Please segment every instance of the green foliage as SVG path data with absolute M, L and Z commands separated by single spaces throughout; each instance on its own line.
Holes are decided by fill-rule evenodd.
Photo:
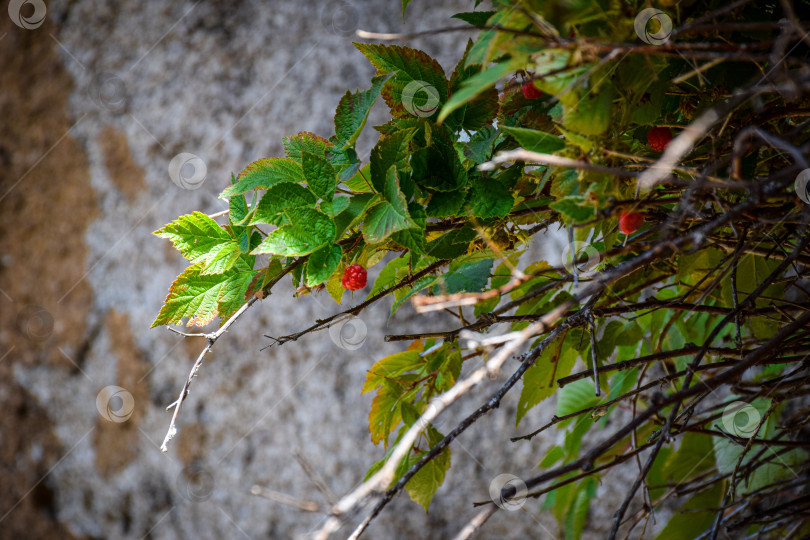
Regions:
M 342 300 L 341 274 L 349 264 L 383 264 L 365 299 L 390 291 L 392 315 L 415 296 L 463 298 L 459 324 L 486 332 L 503 315 L 516 333 L 563 305 L 569 326 L 548 345 L 523 374 L 515 425 L 552 396 L 564 435 L 538 462 L 543 469 L 577 464 L 590 433 L 614 424 L 619 410 L 656 408 L 657 413 L 595 458 L 598 466 L 657 439 L 674 404 L 656 405 L 706 379 L 766 343 L 798 315 L 796 305 L 784 301 L 792 277 L 780 265 L 796 244 L 799 210 L 782 192 L 759 208 L 767 218 L 756 224 L 750 208 L 723 221 L 722 214 L 755 197 L 743 187 L 730 152 L 748 117 L 782 105 L 767 93 L 729 113 L 721 130 L 689 150 L 668 180 L 647 194 L 637 194 L 633 174 L 660 156 L 645 142 L 650 126 L 669 126 L 676 135 L 705 109 L 724 107 L 747 75 L 761 77 L 760 68 L 725 62 L 706 70 L 716 85 L 708 92 L 693 81 L 695 65 L 685 54 L 656 54 L 650 47 L 630 50 L 636 6 L 586 2 L 493 3 L 495 10 L 460 13 L 454 18 L 483 29 L 449 75 L 428 53 L 405 46 L 367 43 L 354 44 L 377 71 L 366 90 L 345 93 L 336 106 L 333 136 L 326 138 L 304 132 L 284 138 L 284 156 L 251 162 L 219 196 L 230 200 L 226 225 L 198 212 L 182 216 L 154 233 L 170 241 L 191 264 L 174 282 L 153 326 L 182 323 L 203 326 L 219 316 L 222 324 L 251 298 L 264 297 L 278 275 L 290 273 L 299 295 L 325 289 L 338 305 Z M 668 426 L 674 439 L 657 448 L 646 482 L 653 511 L 668 503 L 669 486 L 694 486 L 714 471 L 727 476 L 749 467 L 743 477 L 723 478 L 694 492 L 658 538 L 690 538 L 702 535 L 714 520 L 725 493 L 750 494 L 784 478 L 808 457 L 803 449 L 758 454 L 700 407 Z M 385 447 L 385 456 L 369 470 L 369 476 L 382 467 L 394 446 L 436 397 L 456 385 L 465 359 L 491 353 L 462 347 L 454 330 L 443 337 L 413 340 L 406 350 L 385 357 L 370 366 L 361 392 L 374 394 L 368 418 L 371 442 Z M 593 299 L 593 322 L 573 316 L 588 300 L 576 287 L 597 282 L 583 272 L 528 258 L 525 248 L 534 233 L 551 225 L 571 226 L 573 239 L 599 258 L 605 285 Z M 596 472 L 566 483 L 574 474 L 566 471 L 542 504 L 556 515 L 566 538 L 581 538 L 601 474 Z M 451 465 L 449 445 L 412 475 L 405 487 L 412 499 L 427 510 Z M 777 176 L 787 157 L 779 148 L 745 149 L 745 183 Z M 365 163 L 359 159 L 355 146 L 379 95 L 391 113 Z M 783 409 L 774 398 L 742 396 L 764 419 L 757 438 L 785 438 L 776 421 Z M 541 159 L 479 167 L 502 151 L 519 148 L 578 161 L 578 168 L 550 165 Z M 434 425 L 427 425 L 397 470 L 395 482 L 446 437 Z M 781 111 L 761 124 L 780 135 L 808 131 Z M 629 237 L 617 230 L 617 216 L 628 209 L 644 214 L 645 225 Z M 668 14 L 679 24 L 703 15 L 709 6 L 694 1 Z M 793 358 L 761 366 L 757 381 L 780 377 Z M 527 99 L 519 89 L 526 82 L 545 92 L 539 99 Z M 723 317 L 756 293 L 757 298 L 730 320 Z M 735 17 L 759 21 L 759 15 L 743 7 Z M 601 395 L 596 395 L 592 369 L 600 367 Z M 705 347 L 697 364 L 705 371 L 693 370 L 696 347 Z M 620 43 L 622 54 L 606 55 L 610 45 Z M 718 176 L 717 184 L 685 189 Z M 746 33 L 726 37 L 752 43 Z M 537 345 L 548 328 L 531 335 Z M 755 198 L 768 198 L 760 184 Z

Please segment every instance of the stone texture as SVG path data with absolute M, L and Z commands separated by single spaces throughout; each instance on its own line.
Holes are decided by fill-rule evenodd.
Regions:
M 273 337 L 294 332 L 338 309 L 325 293 L 294 299 L 289 281 L 242 318 L 207 358 L 179 418 L 179 433 L 166 456 L 158 450 L 171 416 L 164 408 L 174 400 L 203 342 L 148 328 L 184 261 L 151 231 L 193 209 L 213 213 L 227 208 L 216 196 L 235 173 L 254 159 L 282 154 L 281 137 L 304 130 L 330 136 L 334 108 L 345 90 L 367 87 L 373 70 L 351 44 L 354 28 L 401 32 L 446 26 L 451 13 L 471 9 L 467 2 L 413 2 L 404 24 L 392 3 L 377 0 L 351 3 L 215 1 L 185 2 L 86 0 L 57 0 L 47 3 L 47 21 L 37 29 L 22 30 L 0 12 L 0 116 L 0 236 L 3 248 L 0 269 L 0 429 L 4 480 L 0 492 L 0 538 L 285 538 L 314 529 L 323 518 L 256 497 L 249 492 L 254 483 L 298 498 L 324 502 L 293 456 L 300 450 L 338 497 L 353 488 L 384 451 L 370 443 L 366 422 L 372 397 L 359 394 L 366 371 L 377 358 L 403 348 L 382 340 L 386 333 L 455 327 L 450 316 L 420 317 L 405 306 L 388 322 L 386 305 L 362 313 L 369 338 L 356 352 L 339 348 L 325 331 L 282 346 L 261 350 Z M 515 445 L 508 438 L 547 421 L 551 407 L 532 410 L 518 431 L 514 428 L 517 388 L 501 406 L 459 438 L 453 447 L 453 465 L 428 514 L 402 495 L 372 524 L 368 538 L 447 538 L 476 513 L 470 502 L 486 498 L 490 479 L 503 472 L 531 475 L 555 435 Z M 485 538 L 559 537 L 556 520 L 532 501 L 523 512 L 498 512 L 485 527 Z M 464 48 L 468 34 L 449 33 L 408 42 L 436 57 L 449 74 Z M 205 163 L 206 175 L 200 189 L 182 189 L 169 178 L 168 164 L 180 151 L 196 154 Z M 121 400 L 109 403 L 121 423 L 103 418 L 96 397 L 107 386 L 121 386 L 134 397 L 131 411 Z M 446 427 L 475 409 L 501 382 L 490 381 L 443 417 Z M 587 534 L 603 529 L 609 513 L 596 507 Z M 366 157 L 374 141 L 371 130 L 360 139 L 360 155 Z M 385 119 L 385 108 L 380 102 L 372 113 L 371 125 Z M 599 494 L 614 492 L 606 481 Z

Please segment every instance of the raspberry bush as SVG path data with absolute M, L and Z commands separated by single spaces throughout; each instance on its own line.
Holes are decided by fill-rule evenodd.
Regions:
M 478 33 L 449 72 L 427 53 L 401 44 L 355 43 L 357 50 L 377 70 L 367 89 L 346 93 L 337 105 L 330 137 L 303 132 L 284 138 L 284 156 L 265 157 L 247 165 L 220 193 L 230 206 L 223 220 L 192 211 L 155 232 L 173 243 L 191 265 L 175 280 L 153 325 L 205 326 L 218 317 L 222 328 L 211 334 L 175 405 L 175 419 L 205 353 L 234 321 L 288 275 L 300 295 L 325 290 L 335 301 L 335 312 L 296 334 L 275 338 L 280 345 L 326 328 L 339 317 L 360 314 L 369 304 L 391 297 L 393 314 L 404 307 L 457 313 L 457 323 L 417 335 L 386 337 L 404 343 L 401 351 L 371 364 L 362 391 L 375 394 L 369 417 L 370 441 L 383 446 L 364 483 L 334 506 L 320 533 L 326 537 L 349 520 L 357 535 L 403 490 L 427 511 L 450 466 L 454 440 L 496 407 L 507 392 L 520 388 L 516 425 L 527 434 L 504 443 L 504 451 L 554 428 L 558 443 L 538 460 L 540 470 L 518 471 L 520 481 L 470 495 L 479 505 L 476 524 L 512 504 L 553 512 L 568 538 L 580 538 L 599 484 L 618 466 L 632 480 L 622 501 L 600 501 L 616 509 L 608 537 L 711 538 L 756 535 L 795 537 L 809 534 L 808 461 L 808 242 L 807 152 L 810 147 L 808 46 L 801 21 L 810 20 L 807 7 L 775 2 L 719 4 L 699 1 L 654 9 L 642 2 L 494 2 L 491 9 L 457 14 Z M 558 260 L 530 260 L 525 247 L 534 236 L 564 229 L 569 244 Z M 482 406 L 458 425 L 436 428 L 435 417 L 469 392 Z M 339 309 L 345 292 L 366 286 L 366 269 L 379 265 L 379 276 L 365 299 Z M 548 425 L 524 425 L 527 412 L 542 403 L 557 412 Z M 367 127 L 368 112 L 381 96 L 391 115 L 384 124 Z M 379 137 L 369 156 L 359 156 L 354 146 L 361 133 L 372 128 Z M 652 522 L 662 507 L 675 511 L 669 523 Z M 175 432 L 173 419 L 163 449 Z

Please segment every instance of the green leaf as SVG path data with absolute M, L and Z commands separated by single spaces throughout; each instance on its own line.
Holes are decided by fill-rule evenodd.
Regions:
M 413 179 L 416 184 L 435 191 L 451 192 L 463 188 L 467 182 L 467 174 L 460 162 L 457 152 L 448 145 L 438 143 L 412 153 L 411 166 L 413 170 Z
M 331 217 L 335 217 L 349 206 L 350 198 L 345 196 L 339 196 L 330 201 L 321 201 L 319 208 L 325 213 Z
M 387 81 L 382 91 L 383 96 L 390 109 L 393 116 L 401 118 L 410 116 L 412 112 L 407 109 L 403 97 L 403 91 L 408 84 L 415 81 L 435 90 L 441 104 L 447 99 L 447 81 L 443 70 L 438 62 L 422 51 L 398 45 L 386 45 L 363 43 L 354 43 L 355 47 L 359 49 L 377 69 L 377 75 L 396 74 Z
M 571 106 L 564 105 L 563 110 L 562 124 L 567 128 L 582 135 L 601 135 L 608 129 L 610 122 L 610 115 L 612 103 L 615 93 L 611 85 L 601 88 L 598 94 L 592 92 L 583 97 Z
M 372 78 L 372 87 L 366 91 L 353 93 L 348 92 L 340 99 L 334 119 L 336 138 L 343 147 L 350 147 L 354 145 L 366 122 L 371 108 L 379 95 L 382 87 L 390 75 Z
M 312 192 L 319 198 L 329 201 L 333 199 L 337 182 L 337 176 L 331 164 L 324 158 L 320 156 L 306 152 L 302 153 L 302 169 L 308 185 Z
M 234 269 L 235 271 L 229 278 L 224 287 L 218 300 L 218 310 L 221 324 L 228 320 L 247 300 L 246 296 L 250 285 L 258 272 L 253 270 L 255 262 L 255 256 L 243 256 L 238 259 Z
M 282 138 L 286 158 L 300 163 L 302 160 L 302 153 L 306 152 L 320 156 L 324 156 L 327 148 L 333 144 L 324 138 L 309 132 L 301 132 L 297 134 Z
M 441 277 L 436 287 L 439 290 L 451 294 L 459 292 L 481 292 L 488 283 L 494 259 L 485 259 L 466 264 L 453 271 Z
M 559 337 L 547 346 L 523 376 L 523 387 L 518 404 L 516 422 L 516 427 L 529 410 L 547 398 L 554 394 L 557 387 L 556 380 L 569 374 L 575 362 L 577 355 L 569 350 L 562 353 L 563 337 Z
M 350 190 L 356 192 L 368 192 L 372 191 L 373 187 L 371 183 L 370 168 L 370 163 L 366 163 L 363 167 L 356 172 L 352 177 L 344 182 L 345 187 Z
M 218 246 L 229 243 L 233 240 L 230 234 L 211 218 L 200 212 L 195 212 L 191 214 L 182 216 L 153 233 L 159 237 L 169 239 L 183 256 L 192 263 L 196 263 L 205 260 L 209 253 Z
M 595 495 L 595 489 L 596 481 L 593 477 L 584 479 L 580 484 L 575 497 L 570 507 L 566 520 L 565 535 L 565 540 L 579 540 L 582 534 L 588 513 L 591 498 Z
M 514 137 L 523 148 L 530 151 L 542 153 L 552 153 L 563 149 L 566 146 L 564 140 L 556 136 L 542 131 L 518 127 L 500 126 L 501 130 Z
M 687 432 L 681 440 L 678 451 L 670 455 L 662 471 L 662 476 L 669 481 L 679 483 L 695 476 L 699 473 L 715 466 L 712 436 L 698 433 Z
M 496 84 L 499 80 L 512 72 L 516 67 L 512 61 L 503 61 L 479 73 L 464 81 L 459 90 L 452 94 L 440 112 L 437 121 L 440 123 L 444 120 L 454 111 Z
M 451 463 L 451 455 L 450 448 L 446 447 L 438 456 L 429 461 L 406 483 L 405 488 L 412 500 L 422 506 L 426 512 L 436 492 L 443 482 L 445 477 L 446 472 L 449 468 Z
M 698 493 L 689 499 L 669 521 L 662 531 L 656 536 L 656 540 L 690 540 L 698 537 L 711 526 L 716 515 L 716 509 L 721 501 L 725 482 L 715 482 L 709 488 Z
M 222 274 L 210 275 L 201 275 L 202 263 L 198 263 L 189 267 L 179 275 L 170 287 L 170 291 L 159 313 L 151 327 L 180 323 L 183 317 L 190 318 L 188 326 L 204 326 L 220 314 L 223 322 L 234 312 L 233 305 L 238 302 L 240 306 L 244 303 L 244 294 L 256 273 L 248 268 L 247 261 L 243 268 L 234 268 Z
M 417 370 L 425 365 L 425 359 L 420 356 L 419 350 L 407 350 L 402 352 L 392 354 L 383 358 L 375 363 L 368 371 L 366 377 L 361 393 L 364 394 L 381 386 L 389 378 L 397 378 L 404 373 Z
M 333 220 L 321 212 L 310 208 L 301 207 L 285 209 L 285 213 L 292 224 L 273 230 L 251 254 L 259 254 L 267 253 L 286 256 L 299 256 L 309 254 L 325 244 L 335 242 L 335 224 Z
M 242 194 L 255 189 L 266 189 L 279 182 L 296 182 L 303 183 L 305 179 L 300 163 L 284 158 L 265 158 L 254 162 L 247 166 L 240 174 L 237 179 L 237 183 L 227 188 L 220 194 L 219 198 L 224 198 Z
M 335 244 L 324 246 L 318 249 L 311 254 L 307 263 L 306 276 L 306 285 L 310 287 L 320 284 L 327 280 L 337 268 L 340 262 L 342 255 L 342 250 L 340 246 Z
M 201 271 L 201 275 L 220 274 L 232 268 L 242 253 L 240 250 L 238 241 L 233 240 L 219 245 L 212 249 L 207 255 L 205 259 L 206 263 Z
M 384 440 L 387 448 L 388 438 L 391 432 L 401 420 L 401 410 L 399 405 L 404 389 L 402 385 L 387 380 L 380 389 L 373 399 L 369 415 L 369 429 L 372 441 L 375 445 Z
M 571 196 L 557 201 L 550 204 L 549 207 L 569 217 L 573 222 L 578 223 L 588 221 L 594 219 L 596 215 L 596 207 L 582 196 Z
M 420 414 L 412 404 L 404 400 L 401 404 L 401 411 L 403 423 L 410 428 L 419 418 Z
M 479 130 L 471 137 L 469 142 L 464 146 L 463 151 L 464 156 L 475 163 L 480 164 L 490 159 L 493 151 L 493 144 L 499 135 L 499 131 L 492 126 L 488 126 Z
M 235 237 L 245 228 L 241 227 L 238 228 L 239 232 L 237 234 L 237 230 L 233 230 L 233 227 L 245 220 L 248 213 L 248 206 L 244 196 L 234 196 L 229 199 L 229 222 L 232 227 L 232 231 Z
M 410 250 L 414 253 L 421 254 L 425 254 L 425 228 L 427 215 L 424 208 L 418 203 L 414 202 L 408 204 L 408 211 L 412 219 L 418 226 L 395 232 L 391 238 L 395 242 Z
M 289 224 L 289 220 L 284 212 L 287 209 L 312 206 L 316 203 L 316 198 L 311 191 L 302 185 L 290 182 L 284 182 L 272 186 L 262 197 L 258 204 L 251 224 L 262 223 L 277 225 L 284 225 Z
M 456 128 L 459 123 L 461 128 L 470 131 L 475 131 L 491 124 L 498 112 L 499 106 L 499 96 L 496 88 L 490 87 L 455 111 L 447 125 Z M 450 95 L 458 91 L 463 82 L 480 73 L 483 67 L 479 64 L 467 64 L 467 57 L 473 45 L 472 40 L 468 40 L 466 49 L 462 57 L 457 64 L 450 78 Z
M 480 218 L 503 217 L 507 215 L 514 205 L 514 200 L 510 191 L 498 181 L 491 178 L 478 175 L 474 175 L 472 178 L 468 201 L 474 215 Z
M 495 11 L 481 11 L 475 12 L 464 12 L 455 14 L 450 18 L 456 18 L 477 27 L 484 26 L 492 15 L 496 13 Z
M 410 228 L 415 226 L 412 220 L 408 217 L 407 213 L 401 213 L 392 205 L 388 201 L 383 201 L 370 208 L 363 226 L 363 236 L 368 244 L 377 244 L 382 242 L 395 232 Z
M 346 230 L 357 223 L 365 210 L 374 202 L 378 201 L 380 196 L 368 193 L 351 196 L 347 207 L 335 216 L 336 238 L 341 238 Z
M 565 457 L 565 453 L 563 449 L 559 446 L 555 445 L 549 450 L 542 460 L 538 466 L 540 468 L 548 468 L 552 466 L 559 461 Z
M 593 385 L 593 381 L 589 379 L 580 379 L 564 386 L 557 394 L 557 416 L 565 416 L 594 406 L 599 402 L 599 398 L 594 395 Z M 561 428 L 570 423 L 570 421 L 564 421 L 559 424 Z
M 469 227 L 449 231 L 441 236 L 429 242 L 426 247 L 426 252 L 432 256 L 441 259 L 454 259 L 464 254 L 467 250 L 471 241 L 477 237 L 477 231 Z
M 383 192 L 385 200 L 372 207 L 369 211 L 363 226 L 363 236 L 368 244 L 376 244 L 382 242 L 394 232 L 418 226 L 410 217 L 406 201 L 404 196 L 399 188 L 399 182 L 395 168 L 391 167 L 388 172 Z
M 370 180 L 373 187 L 377 192 L 383 192 L 387 172 L 393 165 L 400 169 L 408 157 L 408 144 L 416 132 L 416 128 L 412 128 L 404 130 L 398 131 L 390 135 L 381 137 L 378 142 L 372 150 L 370 156 Z
M 427 206 L 425 209 L 428 216 L 433 217 L 448 217 L 458 215 L 464 203 L 464 193 L 457 191 L 450 191 L 446 192 L 437 192 L 432 194 Z
M 416 280 L 410 288 L 405 287 L 405 288 L 399 290 L 395 296 L 396 300 L 392 306 L 391 311 L 391 317 L 396 312 L 403 303 L 413 296 L 417 294 L 422 290 L 434 284 L 439 279 L 438 276 L 426 275 Z

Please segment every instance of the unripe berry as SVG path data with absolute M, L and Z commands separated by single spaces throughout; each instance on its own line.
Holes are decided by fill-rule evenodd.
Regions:
M 366 286 L 367 280 L 367 270 L 358 264 L 353 264 L 346 268 L 341 282 L 344 288 L 351 291 L 361 289 Z
M 659 152 L 664 150 L 673 138 L 671 131 L 665 127 L 653 127 L 647 134 L 648 145 L 654 150 Z
M 622 212 L 619 219 L 619 227 L 622 233 L 629 235 L 635 233 L 640 227 L 644 220 L 642 214 L 635 212 Z

